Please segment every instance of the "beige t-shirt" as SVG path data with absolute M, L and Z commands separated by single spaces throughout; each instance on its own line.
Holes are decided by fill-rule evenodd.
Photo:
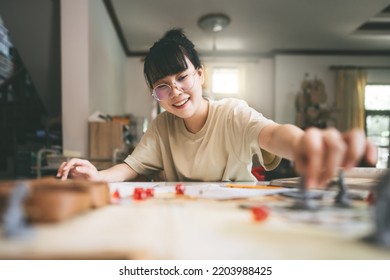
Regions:
M 209 100 L 209 110 L 207 120 L 203 128 L 195 135 L 186 129 L 183 119 L 167 112 L 160 113 L 150 126 L 133 152 L 124 161 L 139 174 L 147 176 L 153 176 L 155 172 L 164 171 L 165 181 L 257 181 L 251 173 L 253 154 L 257 154 L 260 163 L 268 170 L 275 169 L 282 159 L 258 147 L 258 136 L 262 128 L 274 122 L 253 109 L 244 101 L 238 99 L 228 98 L 216 101 Z

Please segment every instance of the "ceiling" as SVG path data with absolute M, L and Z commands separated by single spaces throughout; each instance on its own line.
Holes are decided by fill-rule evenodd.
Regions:
M 155 41 L 159 39 L 169 29 L 175 27 L 183 28 L 188 37 L 193 41 L 197 49 L 201 54 L 213 53 L 214 35 L 216 53 L 220 54 L 247 55 L 271 55 L 277 53 L 353 53 L 390 54 L 390 4 L 388 0 L 163 0 L 104 0 L 125 51 L 129 56 L 145 54 Z M 230 25 L 226 29 L 214 34 L 201 29 L 198 25 L 198 18 L 209 13 L 226 13 L 231 19 Z

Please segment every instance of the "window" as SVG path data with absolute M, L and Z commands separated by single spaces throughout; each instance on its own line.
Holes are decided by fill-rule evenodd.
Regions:
M 388 163 L 389 152 L 390 122 L 390 85 L 383 85 L 374 84 L 365 86 L 365 101 L 366 123 L 366 132 L 367 136 L 378 148 L 378 154 L 379 158 L 377 163 L 377 167 L 386 168 Z
M 212 93 L 215 94 L 238 94 L 239 90 L 239 72 L 238 68 L 226 68 L 216 67 L 212 69 Z

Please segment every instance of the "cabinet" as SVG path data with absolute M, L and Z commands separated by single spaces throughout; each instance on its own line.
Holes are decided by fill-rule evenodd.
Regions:
M 119 122 L 89 122 L 89 157 L 91 161 L 107 161 L 111 162 L 112 160 L 115 149 L 123 149 L 124 129 L 124 124 Z

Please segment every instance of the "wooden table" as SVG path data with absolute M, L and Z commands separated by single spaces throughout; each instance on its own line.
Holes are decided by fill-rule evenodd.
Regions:
M 174 188 L 174 183 L 162 183 L 155 188 L 156 196 L 140 202 L 127 198 L 103 208 L 92 210 L 60 223 L 34 225 L 32 235 L 24 238 L 10 238 L 0 237 L 0 259 L 7 259 L 193 259 L 206 260 L 221 259 L 335 259 L 390 259 L 390 250 L 362 241 L 362 238 L 372 233 L 373 227 L 370 221 L 371 210 L 363 202 L 359 202 L 359 210 L 356 215 L 365 216 L 358 222 L 333 223 L 337 218 L 334 211 L 329 215 L 333 220 L 328 223 L 308 222 L 303 213 L 299 214 L 299 219 L 295 218 L 296 213 L 286 208 L 286 199 L 277 195 L 225 200 L 221 201 L 212 199 L 177 196 L 171 191 L 159 192 L 159 187 Z M 270 216 L 264 222 L 254 222 L 251 211 L 240 206 L 253 204 L 267 205 L 270 209 Z M 132 188 L 138 183 L 127 183 Z M 198 185 L 203 187 L 206 182 Z

